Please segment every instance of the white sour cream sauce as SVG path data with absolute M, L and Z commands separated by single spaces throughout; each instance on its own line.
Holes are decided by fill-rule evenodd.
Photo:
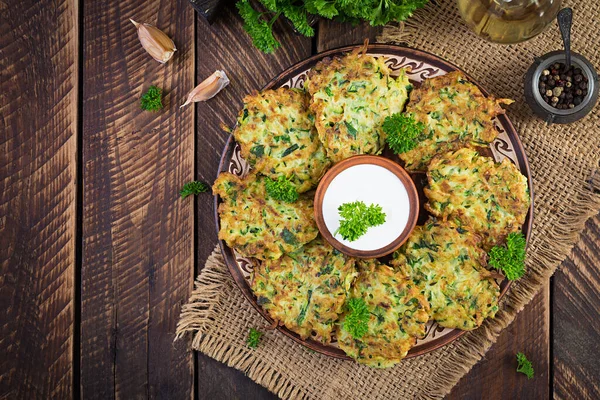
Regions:
M 398 238 L 407 225 L 410 212 L 410 205 L 407 191 L 401 180 L 394 174 L 385 168 L 370 164 L 360 164 L 348 168 L 337 175 L 331 182 L 324 196 L 323 203 L 323 214 L 325 223 L 329 231 L 334 234 L 339 227 L 340 219 L 338 207 L 346 202 L 363 201 L 367 206 L 374 204 L 381 206 L 383 211 L 386 215 L 386 220 L 384 224 L 369 228 L 366 234 L 351 242 L 343 239 L 339 233 L 334 235 L 337 240 L 347 246 L 356 250 L 369 251 L 377 250 L 386 246 Z

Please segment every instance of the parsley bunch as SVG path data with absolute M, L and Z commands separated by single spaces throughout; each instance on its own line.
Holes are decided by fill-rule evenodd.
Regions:
M 274 199 L 290 203 L 292 203 L 298 200 L 299 195 L 295 187 L 290 180 L 283 176 L 279 176 L 277 180 L 275 180 L 268 178 L 265 184 L 266 191 L 269 196 Z
M 181 198 L 184 199 L 191 195 L 196 195 L 200 193 L 206 192 L 209 190 L 209 186 L 205 183 L 198 181 L 192 181 L 185 184 L 180 191 Z
M 263 333 L 259 331 L 254 328 L 250 328 L 246 342 L 248 347 L 253 349 L 257 348 L 261 338 L 263 335 Z
M 142 110 L 149 111 L 157 111 L 163 108 L 162 99 L 162 89 L 155 86 L 150 86 L 146 92 L 142 96 L 140 102 L 140 106 Z
M 353 338 L 358 339 L 362 338 L 368 331 L 368 324 L 370 317 L 370 313 L 368 310 L 366 302 L 363 298 L 352 298 L 347 301 L 346 305 L 348 312 L 345 318 L 342 326 Z
M 518 364 L 517 371 L 522 373 L 526 375 L 529 379 L 533 378 L 534 374 L 534 370 L 532 364 L 523 353 L 520 352 L 516 354 Z
M 416 122 L 413 116 L 400 113 L 397 113 L 385 118 L 382 128 L 386 135 L 386 141 L 391 149 L 397 154 L 404 153 L 413 149 L 417 146 L 419 137 L 423 132 L 425 128 L 424 124 L 420 122 Z
M 256 0 L 267 12 L 258 12 L 248 0 L 239 0 L 236 5 L 244 23 L 244 28 L 249 34 L 257 48 L 266 53 L 272 53 L 281 45 L 273 35 L 272 27 L 275 21 L 282 15 L 290 20 L 296 30 L 304 36 L 310 37 L 314 36 L 314 30 L 309 22 L 312 15 L 328 19 L 334 19 L 356 23 L 363 20 L 368 22 L 373 26 L 384 25 L 390 21 L 402 21 L 410 17 L 415 10 L 425 5 L 428 0 Z
M 526 242 L 525 238 L 521 232 L 507 234 L 506 246 L 494 246 L 489 253 L 489 264 L 493 267 L 502 271 L 509 280 L 515 280 L 522 277 L 525 272 L 525 252 Z
M 345 203 L 339 206 L 338 211 L 341 218 L 340 225 L 335 234 L 340 234 L 344 240 L 354 241 L 365 234 L 369 228 L 383 224 L 385 221 L 386 215 L 382 210 L 381 206 L 373 204 L 367 206 L 363 201 L 355 201 L 357 202 Z

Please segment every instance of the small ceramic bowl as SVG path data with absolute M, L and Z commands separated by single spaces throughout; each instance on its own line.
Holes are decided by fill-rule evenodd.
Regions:
M 525 91 L 525 98 L 534 113 L 544 120 L 549 124 L 554 123 L 562 124 L 574 122 L 586 116 L 594 107 L 598 99 L 599 88 L 598 75 L 592 64 L 584 57 L 578 53 L 572 52 L 572 60 L 571 64 L 581 69 L 583 74 L 588 80 L 588 92 L 581 103 L 572 109 L 558 109 L 553 107 L 545 102 L 538 89 L 539 80 L 543 70 L 548 68 L 553 64 L 557 62 L 565 62 L 564 51 L 553 51 L 539 58 L 534 62 L 527 72 L 524 79 Z
M 405 242 L 415 226 L 419 215 L 419 205 L 417 189 L 409 175 L 400 165 L 386 158 L 378 156 L 363 155 L 349 158 L 334 165 L 321 180 L 315 195 L 314 208 L 316 222 L 321 234 L 333 247 L 350 256 L 361 258 L 376 258 L 385 256 L 395 251 Z M 344 240 L 336 231 L 339 227 L 340 219 L 338 208 L 342 204 L 361 200 L 367 205 L 378 204 L 386 215 L 386 221 L 381 225 L 369 228 L 367 232 L 355 241 Z

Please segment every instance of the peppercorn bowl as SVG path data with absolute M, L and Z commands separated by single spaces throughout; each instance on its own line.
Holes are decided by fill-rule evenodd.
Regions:
M 524 79 L 525 95 L 526 101 L 534 113 L 549 124 L 554 123 L 562 124 L 575 122 L 585 117 L 594 107 L 598 99 L 598 76 L 596 71 L 589 61 L 580 54 L 572 52 L 572 66 L 565 67 L 565 57 L 563 51 L 553 51 L 537 59 L 528 70 Z

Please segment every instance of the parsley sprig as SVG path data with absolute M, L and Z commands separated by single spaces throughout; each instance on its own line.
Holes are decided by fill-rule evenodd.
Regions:
M 368 331 L 368 323 L 370 318 L 370 314 L 365 301 L 363 298 L 351 298 L 347 301 L 346 305 L 348 312 L 345 317 L 343 324 L 343 329 L 347 331 L 353 338 L 358 339 L 362 338 Z
M 515 280 L 521 278 L 525 273 L 525 252 L 526 242 L 525 238 L 521 232 L 507 234 L 506 246 L 494 246 L 489 253 L 489 265 L 502 271 L 509 280 Z
M 163 108 L 162 99 L 162 89 L 155 86 L 150 86 L 146 92 L 142 96 L 140 102 L 140 106 L 142 110 L 149 111 L 157 111 Z
M 293 184 L 290 180 L 283 176 L 279 176 L 277 180 L 267 178 L 265 184 L 266 192 L 271 198 L 289 203 L 292 203 L 298 200 L 299 196 L 298 192 Z
M 191 195 L 196 195 L 200 193 L 206 192 L 209 190 L 209 186 L 205 183 L 200 181 L 192 181 L 185 184 L 180 191 L 181 198 L 184 199 Z
M 275 21 L 281 16 L 288 18 L 298 32 L 303 35 L 309 37 L 314 36 L 314 31 L 309 21 L 313 15 L 328 19 L 335 19 L 357 23 L 363 20 L 368 21 L 373 26 L 384 25 L 390 21 L 402 21 L 410 17 L 415 10 L 425 5 L 428 0 L 302 0 L 257 0 L 253 3 L 258 3 L 268 11 L 263 13 L 256 10 L 249 0 L 239 0 L 236 5 L 244 23 L 244 28 L 252 39 L 255 46 L 265 53 L 271 53 L 281 46 L 274 36 L 272 28 Z
M 341 218 L 340 225 L 335 234 L 340 234 L 344 240 L 354 241 L 365 234 L 369 228 L 383 224 L 386 219 L 386 214 L 382 212 L 382 207 L 375 204 L 368 206 L 363 201 L 357 201 L 349 203 L 345 203 L 339 206 L 338 211 Z
M 532 379 L 534 375 L 534 370 L 532 364 L 523 353 L 519 352 L 516 356 L 518 364 L 517 371 L 522 373 L 526 375 L 528 379 Z
M 397 154 L 404 153 L 413 149 L 417 146 L 419 137 L 423 132 L 425 128 L 424 124 L 420 122 L 416 122 L 413 116 L 401 113 L 397 113 L 385 118 L 382 128 L 386 135 L 386 141 L 391 149 Z
M 253 349 L 257 348 L 261 338 L 263 335 L 263 333 L 259 331 L 254 328 L 250 328 L 246 342 L 248 347 Z

